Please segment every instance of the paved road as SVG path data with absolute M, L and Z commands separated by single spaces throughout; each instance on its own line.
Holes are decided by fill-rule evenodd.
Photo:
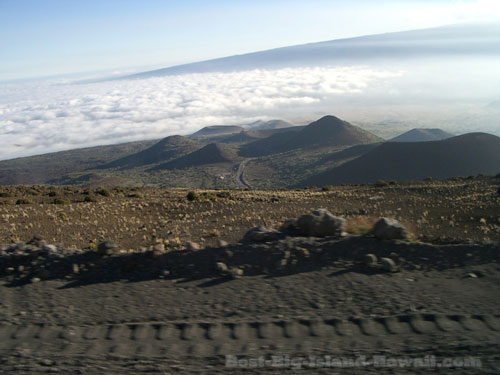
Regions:
M 245 188 L 252 189 L 251 185 L 246 182 L 244 178 L 244 172 L 246 165 L 251 159 L 245 159 L 239 164 L 238 169 L 236 172 L 235 179 L 236 182 L 240 187 Z

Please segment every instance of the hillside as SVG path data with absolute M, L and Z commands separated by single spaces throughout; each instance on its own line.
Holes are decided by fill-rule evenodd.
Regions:
M 207 126 L 192 134 L 189 137 L 193 138 L 210 137 L 225 135 L 231 134 L 238 133 L 244 130 L 244 128 L 240 126 L 232 125 L 215 125 L 213 126 Z
M 438 178 L 444 178 L 482 174 L 497 174 L 500 170 L 500 138 L 486 133 L 472 133 L 440 141 L 404 143 L 396 142 L 387 142 L 358 158 L 340 166 L 314 176 L 302 182 L 299 186 L 315 186 L 373 182 L 380 179 L 387 180 L 406 181 L 423 179 L 427 177 Z
M 202 148 L 191 153 L 171 161 L 167 163 L 161 164 L 151 169 L 154 170 L 160 170 L 167 169 L 165 170 L 183 169 L 221 163 L 230 163 L 236 160 L 235 155 L 228 149 L 222 145 L 215 143 L 210 143 Z
M 298 131 L 290 131 L 274 135 L 268 138 L 250 143 L 241 147 L 240 155 L 251 157 L 261 156 L 284 152 L 299 149 L 347 146 L 380 142 L 382 139 L 360 128 L 338 118 L 334 116 L 326 116 L 304 127 Z
M 447 139 L 453 137 L 454 135 L 443 130 L 437 128 L 433 129 L 419 128 L 415 128 L 398 136 L 391 139 L 390 141 L 395 142 L 417 142 L 434 141 Z
M 276 119 L 278 120 L 262 121 L 260 120 L 247 125 L 246 127 L 250 129 L 279 129 L 291 127 L 294 125 L 290 123 L 283 120 Z
M 184 155 L 199 149 L 202 145 L 186 137 L 176 135 L 164 138 L 152 146 L 137 153 L 124 157 L 102 166 L 98 169 L 105 169 L 114 168 L 127 169 L 161 162 L 165 162 Z
M 0 161 L 0 185 L 29 184 L 42 184 L 72 172 L 78 172 L 96 168 L 117 159 L 142 151 L 157 142 L 157 140 L 147 140 L 113 145 L 109 145 L 77 149 L 46 154 Z

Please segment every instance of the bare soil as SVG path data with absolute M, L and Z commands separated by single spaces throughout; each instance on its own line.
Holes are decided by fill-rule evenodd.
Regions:
M 443 182 L 435 181 L 379 187 L 369 186 L 346 186 L 327 191 L 197 191 L 197 201 L 186 200 L 187 190 L 148 189 L 111 189 L 108 196 L 81 189 L 41 187 L 4 187 L 1 211 L 0 242 L 27 241 L 34 235 L 61 246 L 45 250 L 39 238 L 28 244 L 6 245 L 0 258 L 0 364 L 3 374 L 148 374 L 249 374 L 416 373 L 493 374 L 500 373 L 500 323 L 499 306 L 500 262 L 500 199 L 496 193 L 499 181 L 487 177 Z M 268 242 L 249 243 L 239 242 L 247 230 L 256 225 L 278 226 L 282 221 L 320 207 L 347 218 L 349 231 L 362 235 L 373 220 L 384 215 L 400 219 L 415 236 L 412 242 L 381 241 L 366 235 L 331 238 L 282 237 Z M 245 359 L 270 359 L 274 355 L 306 358 L 325 355 L 354 359 L 364 355 L 369 360 L 375 355 L 401 359 L 434 356 L 438 362 L 451 357 L 459 361 L 455 367 L 378 367 L 373 364 L 343 368 L 297 366 L 244 368 Z M 362 263 L 365 253 L 394 259 L 398 268 L 392 272 Z M 113 240 L 121 245 L 116 253 L 102 256 L 91 250 L 102 239 Z M 244 276 L 236 279 L 217 273 L 216 261 L 244 270 Z M 243 361 L 238 369 L 226 365 L 227 355 L 234 355 Z M 186 250 L 185 241 L 197 241 L 201 250 Z M 165 251 L 148 251 L 155 243 L 164 243 Z M 54 198 L 68 199 L 70 204 L 53 204 Z M 476 367 L 459 366 L 472 357 Z M 14 205 L 18 199 L 29 199 L 35 203 Z M 230 242 L 225 246 L 215 246 L 218 238 Z M 88 196 L 94 197 L 96 202 L 82 202 Z

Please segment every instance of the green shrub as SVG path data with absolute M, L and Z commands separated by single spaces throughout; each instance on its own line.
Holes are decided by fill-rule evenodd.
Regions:
M 69 199 L 63 198 L 55 198 L 53 202 L 55 204 L 59 204 L 64 205 L 69 204 L 71 203 Z
M 4 197 L 5 198 L 14 196 L 9 192 L 3 191 L 1 192 L 0 193 L 0 197 Z
M 221 191 L 223 192 L 218 192 L 216 193 L 216 197 L 221 198 L 230 198 L 231 196 L 230 192 L 226 191 Z
M 37 190 L 33 189 L 29 189 L 27 192 L 27 194 L 34 196 L 36 196 L 40 194 Z
M 103 188 L 102 189 L 98 189 L 96 192 L 96 194 L 98 194 L 102 196 L 108 197 L 111 196 L 111 192 L 107 189 Z
M 194 191 L 190 191 L 186 196 L 187 200 L 190 201 L 198 201 L 200 200 L 200 196 L 195 192 Z
M 87 195 L 86 197 L 85 195 L 84 202 L 95 202 L 97 201 L 95 197 L 91 195 Z
M 16 205 L 29 204 L 33 204 L 34 202 L 32 200 L 23 198 L 21 198 L 16 201 Z
M 375 187 L 385 187 L 389 185 L 390 184 L 386 181 L 384 180 L 377 180 L 374 184 Z
M 138 193 L 132 193 L 128 194 L 128 197 L 131 198 L 143 198 L 143 195 L 142 194 L 137 192 Z

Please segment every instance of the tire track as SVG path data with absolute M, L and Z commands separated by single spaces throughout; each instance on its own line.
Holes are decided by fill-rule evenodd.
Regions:
M 397 345 L 433 346 L 438 339 L 450 342 L 467 342 L 481 345 L 498 342 L 500 338 L 500 315 L 449 315 L 421 314 L 377 318 L 325 319 L 304 319 L 240 322 L 179 322 L 175 323 L 161 322 L 108 324 L 91 326 L 62 326 L 42 324 L 12 325 L 6 324 L 0 325 L 0 353 L 8 353 L 14 350 L 27 349 L 40 354 L 58 353 L 70 356 L 98 357 L 104 355 L 158 357 L 167 355 L 203 357 L 230 354 L 261 354 L 281 352 L 329 352 L 353 349 L 376 350 Z

